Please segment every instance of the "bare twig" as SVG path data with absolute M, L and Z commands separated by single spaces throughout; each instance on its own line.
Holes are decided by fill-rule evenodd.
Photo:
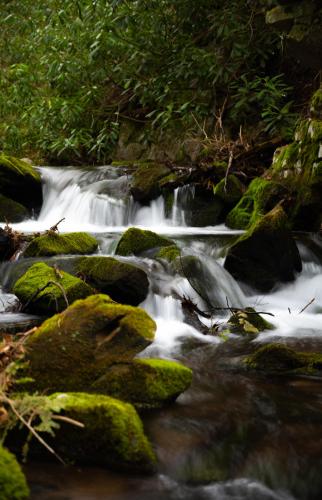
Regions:
M 54 285 L 58 287 L 62 293 L 67 306 L 68 308 L 69 304 L 65 289 L 64 288 L 61 284 L 55 281 L 51 280 L 49 280 L 46 285 L 36 290 L 36 291 L 22 308 L 21 311 L 24 311 L 35 298 L 50 285 Z M 57 306 L 57 301 L 56 304 Z
M 309 301 L 301 310 L 298 314 L 300 314 L 306 310 L 315 300 L 315 297 Z
M 61 222 L 65 220 L 65 218 L 63 218 L 60 220 L 55 224 L 51 227 L 50 227 L 48 231 L 57 232 L 58 232 L 58 226 Z

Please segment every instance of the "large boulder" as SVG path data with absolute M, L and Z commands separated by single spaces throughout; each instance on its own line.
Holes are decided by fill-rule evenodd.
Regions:
M 15 223 L 20 222 L 25 219 L 28 218 L 29 214 L 28 210 L 21 204 L 7 197 L 0 194 L 0 221 L 7 221 L 10 223 Z
M 170 169 L 164 165 L 160 164 L 151 163 L 147 163 L 138 167 L 134 173 L 131 185 L 131 193 L 134 199 L 144 204 L 148 203 L 152 200 L 158 197 L 161 193 L 159 181 L 170 174 Z
M 92 384 L 105 373 L 108 367 L 115 363 L 129 361 L 153 341 L 156 328 L 155 323 L 144 310 L 135 307 L 117 304 L 105 295 L 93 295 L 83 300 L 79 300 L 62 312 L 45 321 L 29 339 L 26 343 L 26 358 L 29 363 L 28 373 L 34 380 L 33 387 L 39 390 L 62 391 L 88 391 Z
M 231 246 L 227 254 L 224 266 L 232 275 L 236 279 L 241 281 L 263 292 L 269 292 L 277 282 L 286 282 L 294 280 L 296 273 L 302 271 L 302 265 L 300 256 L 296 245 L 289 228 L 288 220 L 282 208 L 277 206 L 257 222 Z
M 213 190 L 207 189 L 201 186 L 195 185 L 189 185 L 179 193 L 176 201 L 179 209 L 183 211 L 186 224 L 190 226 L 197 227 L 213 226 L 224 221 L 224 201 L 219 197 L 214 195 Z
M 28 163 L 13 157 L 8 156 L 2 153 L 0 156 L 0 190 L 1 194 L 16 201 L 28 208 L 40 207 L 42 202 L 42 190 L 40 174 L 30 165 Z
M 190 386 L 192 378 L 192 371 L 188 368 L 178 362 L 155 359 L 136 359 L 130 363 L 121 363 L 111 366 L 102 377 L 95 381 L 91 388 L 94 392 L 107 394 L 132 403 L 139 408 L 155 408 L 160 407 L 167 403 L 173 402 L 176 398 Z
M 117 255 L 127 256 L 132 255 L 140 255 L 149 251 L 155 250 L 154 254 L 161 248 L 175 245 L 174 241 L 168 238 L 159 235 L 151 231 L 138 229 L 139 228 L 129 228 L 122 236 L 118 243 L 115 253 Z
M 80 232 L 64 234 L 58 234 L 53 231 L 48 231 L 46 234 L 35 238 L 30 242 L 24 253 L 24 257 L 51 256 L 65 254 L 78 254 L 82 255 L 87 254 L 92 254 L 97 250 L 98 246 L 97 240 L 92 236 L 84 232 Z
M 128 263 L 122 262 L 110 257 L 102 257 L 84 257 L 79 259 L 76 266 L 77 273 L 85 279 L 85 281 L 101 292 L 109 295 L 114 300 L 118 302 L 133 305 L 137 305 L 145 299 L 148 293 L 149 287 L 149 283 L 146 272 L 134 265 Z
M 93 289 L 82 280 L 56 268 L 51 267 L 44 263 L 36 263 L 29 268 L 16 282 L 13 288 L 13 292 L 19 299 L 25 307 L 27 312 L 43 315 L 49 315 L 64 310 L 68 305 L 73 303 L 75 300 L 84 298 L 94 293 Z
M 21 500 L 29 498 L 29 489 L 27 485 L 25 477 L 14 455 L 1 446 L 0 449 L 0 496 L 1 500 Z

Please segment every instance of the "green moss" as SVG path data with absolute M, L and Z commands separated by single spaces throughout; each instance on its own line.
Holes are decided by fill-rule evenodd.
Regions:
M 2 447 L 0 447 L 0 500 L 21 500 L 29 498 L 29 491 L 25 477 L 14 455 Z
M 55 269 L 43 263 L 36 263 L 29 268 L 24 275 L 19 278 L 13 287 L 13 291 L 24 305 L 28 303 L 27 310 L 34 313 L 47 315 L 61 311 L 66 308 L 66 301 L 64 295 L 65 293 L 69 304 L 72 304 L 75 300 L 89 296 L 93 293 L 93 289 L 81 280 L 62 271 L 57 272 Z M 52 283 L 38 293 L 36 293 L 50 282 L 54 282 L 59 285 Z
M 115 362 L 129 361 L 153 341 L 156 328 L 155 323 L 143 309 L 114 303 L 108 296 L 99 294 L 91 296 L 83 300 L 79 300 L 62 312 L 45 321 L 27 341 L 27 359 L 29 363 L 28 375 L 35 379 L 34 388 L 40 390 L 63 391 L 88 390 L 95 380 L 103 375 L 108 367 Z
M 311 100 L 311 104 L 310 109 L 311 116 L 321 119 L 322 119 L 322 88 L 319 88 L 314 94 Z
M 24 252 L 24 257 L 50 256 L 64 254 L 90 254 L 96 251 L 98 247 L 98 244 L 95 238 L 88 234 L 83 232 L 63 234 L 58 234 L 52 231 L 44 235 L 33 239 Z
M 41 179 L 39 173 L 29 164 L 16 158 L 1 154 L 0 155 L 0 192 L 4 195 L 28 207 L 38 206 L 41 204 L 42 198 Z
M 236 204 L 240 199 L 244 193 L 245 189 L 244 185 L 241 183 L 237 177 L 233 175 L 229 175 L 227 178 L 227 182 L 223 178 L 214 188 L 214 194 L 221 199 L 227 204 Z
M 267 212 L 273 208 L 278 201 L 283 190 L 280 185 L 264 178 L 255 178 L 249 186 L 246 192 L 235 207 L 230 211 L 226 219 L 226 224 L 230 227 L 236 229 L 246 229 L 253 225 L 257 221 Z
M 156 258 L 164 259 L 170 262 L 174 261 L 175 259 L 181 255 L 180 249 L 175 245 L 169 245 L 171 246 L 162 247 L 158 253 L 157 252 Z
M 255 309 L 249 307 L 243 310 L 237 311 L 230 317 L 228 323 L 232 326 L 231 330 L 234 332 L 244 334 L 249 334 L 253 335 L 265 330 L 273 330 L 275 327 L 269 322 L 264 319 L 260 314 L 256 313 Z
M 120 399 L 131 402 L 136 406 L 140 408 L 152 408 L 159 407 L 174 400 L 191 385 L 192 373 L 190 369 L 177 362 L 155 359 L 135 359 L 132 363 L 124 364 L 118 364 L 109 368 L 105 374 L 93 384 L 92 390 L 99 393 L 109 394 Z
M 24 206 L 19 203 L 12 200 L 0 194 L 0 221 L 7 221 L 10 223 L 20 222 L 25 219 L 29 216 L 29 212 Z
M 91 395 L 84 393 L 61 393 L 52 395 L 49 399 L 57 401 L 62 408 L 65 415 L 84 424 L 84 428 L 63 424 L 60 429 L 56 431 L 53 443 L 56 451 L 69 460 L 74 460 L 78 463 L 86 463 L 104 465 L 121 470 L 129 470 L 145 472 L 154 472 L 156 459 L 149 442 L 144 433 L 142 423 L 133 406 L 107 396 L 99 395 Z
M 135 228 L 129 228 L 122 236 L 117 246 L 115 253 L 119 255 L 127 256 L 132 254 L 139 255 L 144 252 L 151 249 L 175 245 L 174 241 L 159 235 L 151 231 L 143 230 Z
M 161 179 L 158 183 L 160 189 L 170 186 L 177 186 L 178 181 L 179 177 L 177 173 L 173 172 L 171 172 L 171 173 L 161 178 Z
M 257 349 L 253 354 L 246 358 L 245 363 L 249 368 L 271 372 L 284 372 L 313 373 L 322 369 L 322 354 L 301 352 L 296 351 L 280 343 L 274 343 L 272 344 L 267 344 Z
M 170 173 L 170 169 L 164 165 L 160 164 L 149 163 L 149 164 L 142 165 L 137 169 L 133 175 L 133 179 L 131 185 L 131 192 L 135 200 L 139 201 L 143 203 L 147 203 L 161 194 L 159 182 L 162 178 L 168 176 Z
M 111 296 L 114 301 L 133 305 L 137 305 L 145 299 L 147 295 L 149 287 L 149 282 L 145 271 L 131 264 L 122 262 L 110 257 L 83 257 L 78 260 L 76 268 L 77 272 L 81 274 L 85 279 L 85 281 L 98 290 Z

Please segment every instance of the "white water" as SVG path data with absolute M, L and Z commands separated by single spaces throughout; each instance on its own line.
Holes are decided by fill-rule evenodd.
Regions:
M 71 231 L 84 230 L 101 234 L 101 252 L 107 253 L 110 245 L 104 245 L 104 233 L 115 234 L 114 239 L 127 227 L 134 225 L 179 238 L 179 243 L 183 250 L 183 255 L 193 255 L 199 258 L 199 266 L 197 276 L 188 279 L 169 274 L 168 270 L 142 262 L 143 268 L 147 266 L 153 290 L 142 306 L 157 320 L 158 328 L 154 349 L 162 356 L 171 356 L 176 353 L 183 337 L 192 336 L 204 341 L 219 342 L 213 337 L 202 335 L 184 322 L 179 297 L 188 297 L 203 310 L 207 310 L 208 303 L 224 308 L 228 304 L 233 307 L 253 306 L 258 310 L 270 312 L 275 317 L 267 317 L 277 328 L 272 332 L 263 332 L 255 341 L 262 341 L 274 336 L 319 337 L 322 333 L 322 266 L 310 252 L 302 248 L 306 258 L 303 270 L 294 283 L 280 286 L 274 291 L 266 295 L 254 294 L 251 290 L 243 291 L 233 278 L 223 269 L 222 242 L 216 236 L 236 234 L 223 226 L 200 228 L 187 227 L 185 223 L 185 214 L 178 200 L 193 195 L 192 189 L 186 187 L 175 191 L 171 216 L 166 217 L 164 201 L 161 197 L 146 207 L 141 207 L 133 201 L 129 194 L 129 178 L 123 171 L 114 167 L 101 167 L 90 170 L 71 168 L 56 168 L 40 167 L 43 183 L 44 202 L 38 219 L 14 225 L 18 229 L 24 231 L 44 230 L 57 223 L 60 219 L 66 218 L 59 226 L 60 231 Z M 299 315 L 300 310 L 314 298 L 314 302 Z M 195 237 L 181 240 L 180 236 L 188 237 L 190 235 Z M 225 314 L 217 315 L 224 319 Z M 205 323 L 212 323 L 200 318 Z

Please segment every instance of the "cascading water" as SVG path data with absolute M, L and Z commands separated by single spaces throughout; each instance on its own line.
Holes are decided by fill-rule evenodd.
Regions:
M 136 225 L 173 237 L 181 249 L 181 257 L 177 271 L 166 263 L 147 258 L 124 258 L 147 270 L 150 282 L 150 293 L 142 305 L 156 321 L 158 327 L 155 342 L 141 355 L 182 359 L 195 370 L 193 387 L 179 398 L 178 403 L 147 419 L 147 429 L 154 442 L 159 461 L 159 475 L 151 479 L 119 479 L 104 473 L 101 495 L 96 484 L 82 497 L 78 489 L 80 477 L 74 481 L 74 490 L 67 498 L 111 498 L 105 495 L 111 484 L 115 486 L 115 499 L 124 500 L 137 498 L 141 500 L 160 499 L 214 499 L 283 500 L 295 498 L 320 500 L 322 492 L 320 473 L 322 458 L 315 445 L 322 440 L 320 385 L 310 379 L 284 379 L 283 382 L 226 371 L 222 368 L 228 357 L 233 367 L 247 343 L 260 343 L 274 337 L 281 339 L 292 338 L 301 343 L 312 338 L 318 343 L 322 332 L 322 240 L 305 237 L 300 246 L 304 269 L 293 283 L 279 285 L 267 295 L 257 293 L 236 282 L 222 266 L 227 242 L 238 234 L 222 226 L 201 228 L 187 227 L 185 207 L 194 193 L 191 186 L 175 189 L 172 209 L 167 214 L 162 196 L 144 208 L 135 203 L 129 194 L 129 178 L 124 168 L 102 167 L 91 169 L 41 167 L 44 186 L 44 203 L 38 218 L 14 226 L 24 231 L 45 230 L 65 217 L 58 229 L 62 231 L 86 230 L 95 233 L 100 243 L 99 253 L 110 256 L 121 233 L 129 226 Z M 276 330 L 264 331 L 251 341 L 232 335 L 228 338 L 222 328 L 230 314 L 229 307 L 248 307 L 274 314 L 268 318 Z M 199 321 L 207 327 L 219 323 L 219 335 L 205 335 L 187 323 L 181 302 L 187 298 L 201 311 L 211 314 L 206 318 L 199 314 Z M 8 284 L 16 276 L 23 261 L 3 265 L 1 274 L 3 285 Z M 65 472 L 55 469 L 44 482 L 44 496 L 35 495 L 35 499 L 51 498 L 47 483 L 64 477 Z M 12 297 L 2 295 L 6 320 Z M 42 464 L 34 480 L 38 485 L 44 469 Z M 98 472 L 92 471 L 93 477 L 100 477 Z

